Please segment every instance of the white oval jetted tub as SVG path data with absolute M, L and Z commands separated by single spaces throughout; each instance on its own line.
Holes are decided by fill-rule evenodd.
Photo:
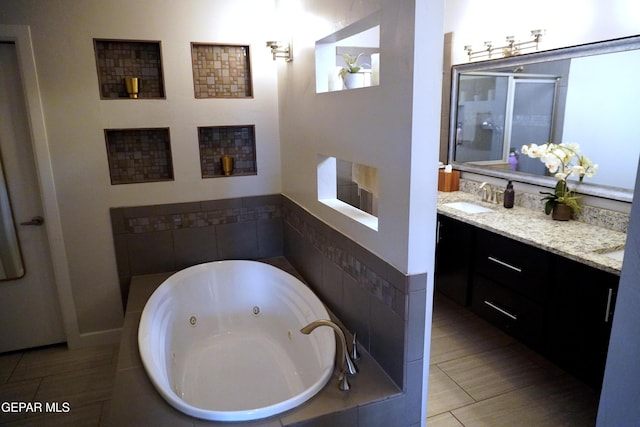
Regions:
M 301 334 L 300 329 L 314 320 L 329 319 L 326 309 L 310 289 L 295 277 L 273 266 L 254 261 L 220 261 L 193 266 L 174 274 L 159 286 L 145 305 L 140 321 L 138 335 L 139 349 L 144 367 L 156 389 L 169 404 L 183 413 L 206 420 L 239 421 L 258 419 L 280 413 L 300 405 L 321 390 L 332 375 L 336 350 L 334 332 L 329 328 L 319 328 L 309 335 Z

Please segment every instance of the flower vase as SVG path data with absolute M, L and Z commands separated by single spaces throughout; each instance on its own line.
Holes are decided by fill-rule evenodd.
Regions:
M 364 87 L 364 73 L 346 73 L 344 76 L 344 83 L 346 88 L 349 89 Z
M 571 207 L 563 203 L 556 203 L 552 211 L 552 219 L 559 221 L 566 221 L 570 220 L 572 212 Z

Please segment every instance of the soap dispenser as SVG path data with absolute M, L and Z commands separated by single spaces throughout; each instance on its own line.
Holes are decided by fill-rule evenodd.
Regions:
M 515 194 L 513 187 L 512 181 L 509 181 L 506 187 L 503 198 L 503 204 L 505 208 L 513 208 L 514 204 Z

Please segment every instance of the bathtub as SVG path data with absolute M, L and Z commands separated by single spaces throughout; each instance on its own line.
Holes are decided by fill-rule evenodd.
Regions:
M 221 421 L 242 421 L 263 418 L 280 413 L 300 405 L 321 390 L 332 376 L 336 348 L 334 332 L 328 328 L 319 328 L 307 336 L 298 331 L 312 320 L 330 319 L 325 307 L 307 286 L 291 275 L 271 265 L 253 261 L 220 261 L 193 266 L 172 275 L 159 286 L 148 300 L 142 312 L 138 333 L 139 351 L 146 372 L 157 391 L 174 408 L 193 417 Z

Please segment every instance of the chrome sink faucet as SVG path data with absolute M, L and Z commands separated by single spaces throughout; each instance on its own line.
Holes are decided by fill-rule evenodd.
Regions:
M 300 332 L 307 335 L 309 334 L 318 327 L 323 326 L 331 327 L 335 332 L 340 342 L 340 352 L 338 356 L 338 360 L 341 360 L 340 384 L 339 385 L 340 390 L 345 391 L 350 390 L 350 385 L 347 378 L 347 375 L 355 375 L 359 372 L 349 353 L 345 335 L 341 328 L 335 323 L 328 320 L 321 319 L 312 322 L 300 329 Z
M 497 204 L 501 203 L 500 197 L 504 192 L 493 188 L 491 184 L 487 182 L 483 182 L 479 188 L 482 192 L 482 201 Z

